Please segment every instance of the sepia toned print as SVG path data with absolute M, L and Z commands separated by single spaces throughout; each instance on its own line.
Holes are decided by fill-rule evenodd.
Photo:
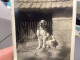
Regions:
M 14 3 L 14 9 L 15 21 L 16 37 L 16 48 L 17 56 L 17 60 L 70 60 L 71 48 L 71 44 L 72 28 L 72 23 L 73 19 L 72 21 L 73 7 L 73 0 L 15 0 Z

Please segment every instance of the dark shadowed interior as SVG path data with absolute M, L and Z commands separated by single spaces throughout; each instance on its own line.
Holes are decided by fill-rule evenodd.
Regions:
M 37 26 L 40 20 L 45 20 L 47 22 L 47 26 L 49 31 L 50 36 L 52 34 L 52 13 L 49 11 L 45 13 L 45 12 L 42 12 L 42 11 L 29 11 L 28 10 L 26 11 L 26 10 L 19 10 L 16 14 L 15 18 L 16 20 L 15 21 L 16 21 L 16 35 L 17 35 L 17 38 L 18 39 L 17 42 L 19 42 L 20 43 L 21 42 L 22 43 L 22 41 L 24 41 L 24 40 L 30 40 L 30 39 L 38 38 L 36 37 Z M 23 36 L 25 36 L 24 38 Z M 23 38 L 22 38 L 23 37 Z

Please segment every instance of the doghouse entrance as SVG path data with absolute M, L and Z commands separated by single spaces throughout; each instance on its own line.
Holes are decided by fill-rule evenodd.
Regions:
M 32 39 L 36 38 L 37 24 L 38 24 L 40 20 L 45 20 L 47 22 L 47 26 L 49 30 L 49 33 L 52 34 L 52 13 L 48 12 L 47 13 L 43 12 L 35 11 L 37 12 L 31 11 L 19 11 L 16 16 L 16 34 L 19 41 L 21 39 L 24 40 L 28 39 L 26 40 L 31 39 Z

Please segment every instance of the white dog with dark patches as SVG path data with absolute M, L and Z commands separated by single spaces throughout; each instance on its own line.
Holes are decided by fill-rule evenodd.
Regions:
M 56 47 L 58 44 L 58 43 L 51 34 L 51 39 L 48 39 L 46 42 L 46 46 L 51 49 L 56 49 Z
M 45 20 L 41 20 L 38 24 L 37 33 L 38 41 L 38 45 L 39 43 L 38 49 L 42 48 L 40 47 L 45 48 L 46 46 L 45 47 L 46 43 L 45 45 L 46 41 L 46 40 L 49 35 L 49 34 L 46 29 L 47 29 L 47 22 Z
M 47 22 L 44 20 L 40 20 L 42 21 L 39 21 L 37 29 L 37 31 L 38 43 L 39 44 L 37 49 L 43 48 L 47 48 L 45 47 L 47 46 L 52 49 L 55 48 L 56 48 L 56 47 L 58 43 L 57 42 L 52 35 L 49 34 L 48 30 L 49 28 L 47 26 Z M 50 36 L 53 38 L 51 40 L 47 38 Z

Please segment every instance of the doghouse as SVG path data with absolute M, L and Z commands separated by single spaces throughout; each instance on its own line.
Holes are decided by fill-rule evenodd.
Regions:
M 16 12 L 17 11 L 16 13 L 15 11 L 16 17 L 15 16 L 16 21 L 15 19 L 16 23 L 16 30 L 17 38 L 18 40 L 22 38 L 24 40 L 32 39 L 36 39 L 36 35 L 37 25 L 39 21 L 43 19 L 47 21 L 48 26 L 50 30 L 50 34 L 53 35 L 54 33 L 54 36 L 57 40 L 70 42 L 71 37 L 70 39 L 70 37 L 72 22 L 71 23 L 72 19 L 72 11 L 73 7 L 72 6 L 74 5 L 70 4 L 74 1 L 70 0 L 15 0 L 15 9 L 17 8 Z M 61 38 L 60 37 L 60 36 L 65 36 Z M 18 42 L 20 42 L 19 40 Z M 70 24 L 67 24 L 68 23 Z

